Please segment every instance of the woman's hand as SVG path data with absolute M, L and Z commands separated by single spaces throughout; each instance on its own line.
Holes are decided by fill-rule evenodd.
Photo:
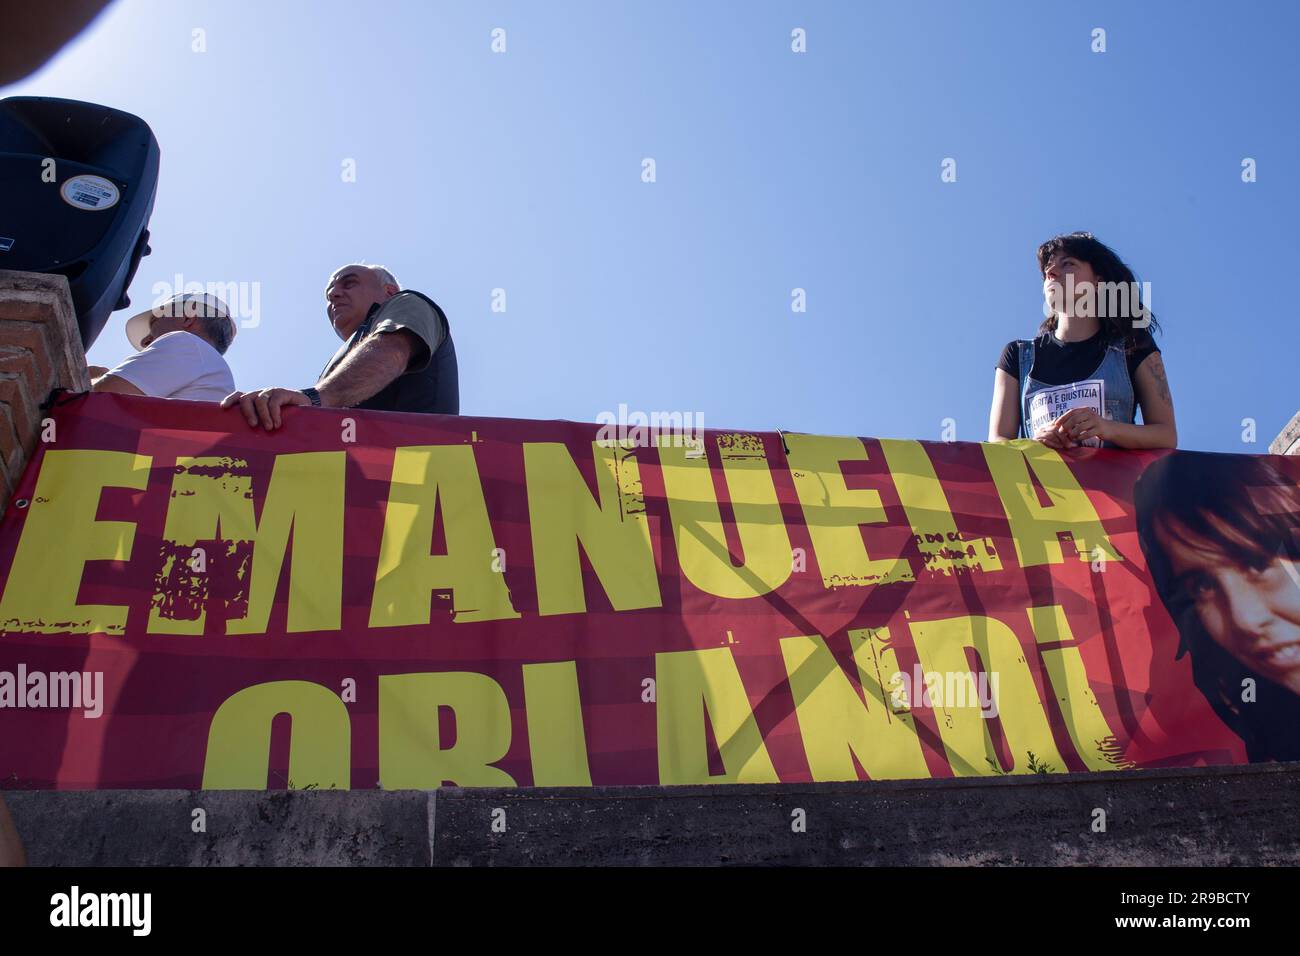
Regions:
M 1104 442 L 1111 439 L 1113 422 L 1098 415 L 1095 411 L 1085 408 L 1074 408 L 1062 415 L 1053 425 L 1056 431 L 1067 439 L 1072 444 L 1080 444 L 1088 439 L 1095 438 Z
M 1058 427 L 1055 422 L 1042 427 L 1034 437 L 1035 440 L 1051 448 L 1058 450 L 1066 450 L 1074 444 Z

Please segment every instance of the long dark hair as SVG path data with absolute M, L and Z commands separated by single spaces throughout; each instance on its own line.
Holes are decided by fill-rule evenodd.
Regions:
M 1143 328 L 1152 335 L 1159 330 L 1159 324 L 1141 299 L 1138 282 L 1134 273 L 1113 250 L 1087 232 L 1074 232 L 1053 237 L 1040 245 L 1036 251 L 1040 274 L 1045 277 L 1047 264 L 1053 255 L 1058 253 L 1085 262 L 1090 266 L 1100 282 L 1123 283 L 1133 291 L 1132 297 L 1118 303 L 1114 314 L 1109 314 L 1107 297 L 1098 294 L 1095 298 L 1103 339 L 1108 344 L 1121 344 L 1128 351 L 1137 345 L 1137 331 Z M 1039 335 L 1052 333 L 1058 325 L 1057 315 L 1053 313 L 1044 320 L 1039 330 Z M 1135 327 L 1134 322 L 1144 323 Z
M 1190 596 L 1183 593 L 1174 579 L 1170 561 L 1156 532 L 1186 541 L 1184 530 L 1223 553 L 1224 559 L 1245 567 L 1263 568 L 1280 558 L 1300 561 L 1300 488 L 1263 459 L 1255 457 L 1175 451 L 1148 466 L 1134 487 L 1139 540 L 1159 596 L 1179 629 L 1181 642 L 1175 658 L 1191 653 L 1193 680 L 1224 723 L 1244 740 L 1251 761 L 1300 759 L 1300 697 L 1238 661 L 1211 638 L 1202 625 Z M 1255 681 L 1256 701 L 1246 706 L 1241 699 L 1243 681 L 1249 677 Z

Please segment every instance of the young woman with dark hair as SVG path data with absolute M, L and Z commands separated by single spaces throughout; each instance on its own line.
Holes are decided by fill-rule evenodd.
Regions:
M 1223 721 L 1244 740 L 1251 761 L 1300 759 L 1300 488 L 1262 458 L 1176 451 L 1149 466 L 1134 487 L 1140 541 L 1156 590 L 1179 629 L 1181 640 L 1177 658 L 1190 651 L 1194 681 Z
M 1078 232 L 1049 239 L 1036 250 L 1050 312 L 1034 340 L 1013 341 L 1004 348 L 996 370 L 988 440 L 1007 441 L 1023 435 L 1060 450 L 1081 445 L 1132 448 L 1174 448 L 1177 440 L 1173 404 L 1161 357 L 1153 336 L 1159 325 L 1142 300 L 1134 273 L 1112 250 L 1088 233 Z M 1142 413 L 1142 424 L 1135 423 L 1138 407 Z

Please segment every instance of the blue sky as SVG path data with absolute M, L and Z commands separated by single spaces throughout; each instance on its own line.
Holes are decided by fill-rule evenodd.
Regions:
M 985 438 L 994 364 L 1006 341 L 1030 335 L 1042 317 L 1034 247 L 1054 233 L 1087 228 L 1116 249 L 1151 287 L 1184 447 L 1260 453 L 1300 405 L 1294 386 L 1300 333 L 1286 299 L 1298 256 L 1297 3 L 994 3 L 540 3 L 119 0 L 48 66 L 0 95 L 49 95 L 100 102 L 144 117 L 163 148 L 152 248 L 131 289 L 136 305 L 148 307 L 155 282 L 259 283 L 259 325 L 242 330 L 228 356 L 240 387 L 309 385 L 338 344 L 324 318 L 322 288 L 331 269 L 356 258 L 384 264 L 445 307 L 458 348 L 464 414 L 589 421 L 616 408 L 702 413 L 706 426 L 936 439 L 950 417 L 961 440 Z M 89 354 L 92 362 L 111 366 L 126 352 L 119 312 Z M 791 52 L 792 29 L 806 29 L 807 53 Z M 941 161 L 956 159 L 957 182 L 940 182 Z M 1256 160 L 1258 182 L 1242 183 L 1242 158 Z M 791 312 L 792 289 L 806 289 L 807 312 Z M 1093 28 L 1106 29 L 1106 52 L 1091 52 Z M 1257 422 L 1257 444 L 1243 443 L 1244 418 Z M 492 29 L 505 29 L 506 52 L 492 52 Z M 655 159 L 656 182 L 641 181 L 645 157 Z M 506 312 L 491 311 L 496 288 L 505 289 Z M 355 160 L 356 182 L 343 181 L 344 160 Z

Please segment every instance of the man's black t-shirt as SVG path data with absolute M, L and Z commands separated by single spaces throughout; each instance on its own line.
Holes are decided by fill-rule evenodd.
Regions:
M 1046 385 L 1058 386 L 1086 380 L 1094 373 L 1104 358 L 1106 348 L 1100 331 L 1088 339 L 1074 342 L 1060 342 L 1050 331 L 1035 338 L 1035 354 L 1032 373 L 1034 379 Z M 1135 382 L 1136 370 L 1147 357 L 1159 350 L 1151 334 L 1145 329 L 1134 331 L 1134 345 L 1127 353 L 1127 364 L 1130 380 Z M 1018 380 L 1020 376 L 1018 341 L 1011 341 L 1004 349 L 996 366 Z

